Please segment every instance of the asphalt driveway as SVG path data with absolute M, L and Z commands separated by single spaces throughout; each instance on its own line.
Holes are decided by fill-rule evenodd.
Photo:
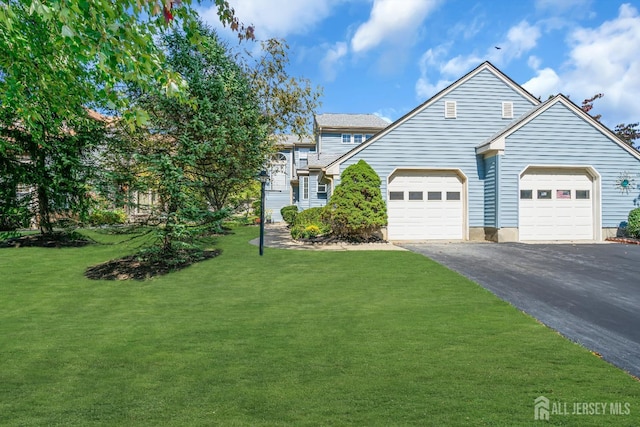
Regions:
M 404 248 L 425 255 L 473 280 L 503 299 L 574 341 L 602 355 L 604 359 L 640 378 L 640 245 L 608 244 L 566 244 L 470 243 L 411 243 L 399 244 Z

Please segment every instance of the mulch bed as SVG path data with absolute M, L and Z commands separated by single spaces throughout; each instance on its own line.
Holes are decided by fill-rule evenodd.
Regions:
M 35 234 L 11 238 L 0 242 L 0 248 L 35 247 L 60 248 L 69 247 L 83 247 L 96 242 L 94 242 L 78 234 L 58 233 L 44 235 L 42 234 Z
M 186 261 L 178 263 L 168 263 L 167 260 L 153 260 L 145 259 L 137 255 L 133 255 L 113 260 L 87 268 L 84 275 L 89 279 L 98 280 L 143 280 L 180 270 L 198 262 L 213 258 L 221 254 L 221 250 L 208 250 L 204 251 L 194 251 L 190 253 L 182 252 L 182 258 Z
M 317 245 L 340 244 L 355 244 L 378 243 L 387 243 L 387 241 L 379 237 L 374 236 L 367 239 L 346 239 L 333 236 L 318 236 L 313 238 L 305 239 L 296 239 L 295 241 L 301 242 L 307 244 Z
M 608 241 L 627 244 L 631 244 L 640 245 L 640 239 L 625 237 L 611 237 L 606 239 L 606 241 Z

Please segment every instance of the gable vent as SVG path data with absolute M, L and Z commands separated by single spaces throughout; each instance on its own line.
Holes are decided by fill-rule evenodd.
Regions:
M 502 102 L 502 118 L 508 119 L 512 119 L 514 115 L 513 112 L 513 102 Z
M 457 117 L 457 110 L 456 101 L 445 101 L 445 118 L 449 119 L 453 119 Z

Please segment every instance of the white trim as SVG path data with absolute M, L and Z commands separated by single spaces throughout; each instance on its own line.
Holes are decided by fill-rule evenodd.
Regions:
M 479 154 L 491 149 L 491 145 L 500 140 L 504 140 L 512 134 L 546 111 L 554 105 L 560 103 L 568 108 L 586 121 L 590 125 L 595 128 L 612 141 L 620 146 L 635 157 L 640 160 L 640 152 L 622 141 L 609 129 L 596 120 L 567 98 L 563 94 L 559 94 L 547 101 L 538 108 L 533 111 L 527 116 L 507 127 L 497 134 L 492 139 L 481 144 L 476 147 L 476 153 Z
M 586 172 L 593 178 L 592 202 L 593 206 L 593 235 L 595 241 L 602 241 L 602 181 L 600 173 L 591 165 L 569 165 L 529 164 L 522 169 L 518 176 L 518 183 L 515 197 L 517 197 L 518 229 L 520 225 L 520 183 L 522 178 L 530 169 L 547 170 L 572 170 Z
M 481 155 L 479 154 L 484 154 L 485 156 L 500 155 L 504 154 L 505 147 L 506 145 L 506 141 L 504 137 L 500 137 L 493 140 L 481 146 L 476 148 L 476 154 Z
M 299 189 L 300 193 L 300 199 L 306 201 L 308 201 L 310 197 L 310 191 L 309 185 L 310 187 L 310 181 L 309 183 L 310 177 L 308 176 L 301 176 L 300 179 L 301 179 L 300 186 L 301 188 Z M 306 198 L 305 195 L 305 186 L 306 188 Z
M 433 168 L 416 166 L 417 167 L 395 167 L 386 177 L 386 182 L 385 184 L 386 188 L 385 201 L 388 211 L 388 203 L 387 196 L 389 192 L 389 187 L 390 179 L 395 173 L 403 171 L 415 171 L 436 172 L 440 171 L 447 172 L 453 172 L 461 178 L 462 182 L 462 188 L 463 194 L 460 196 L 463 204 L 463 233 L 462 233 L 464 240 L 469 240 L 469 204 L 468 199 L 469 195 L 468 186 L 468 177 L 461 169 L 455 168 L 437 167 Z
M 424 110 L 437 102 L 454 90 L 483 71 L 487 70 L 510 87 L 519 94 L 530 101 L 533 107 L 542 104 L 539 100 L 513 81 L 489 62 L 486 61 L 434 96 L 385 128 L 376 134 L 371 138 L 343 155 L 326 166 L 327 170 L 332 169 L 337 163 L 338 165 L 352 157 L 386 135 L 417 115 Z

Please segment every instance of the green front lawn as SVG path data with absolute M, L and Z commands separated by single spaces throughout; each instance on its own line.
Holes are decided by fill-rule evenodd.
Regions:
M 566 403 L 570 413 L 575 402 L 601 402 L 630 404 L 630 415 L 551 415 L 550 425 L 640 425 L 640 382 L 531 319 L 472 282 L 419 255 L 406 252 L 313 252 L 266 249 L 263 258 L 247 242 L 258 234 L 254 226 L 218 239 L 223 255 L 172 274 L 144 282 L 91 281 L 82 277 L 85 267 L 132 252 L 134 243 L 63 249 L 18 248 L 0 249 L 0 425 L 185 425 L 309 425 L 545 425 L 534 419 L 534 399 L 542 394 L 554 402 Z

